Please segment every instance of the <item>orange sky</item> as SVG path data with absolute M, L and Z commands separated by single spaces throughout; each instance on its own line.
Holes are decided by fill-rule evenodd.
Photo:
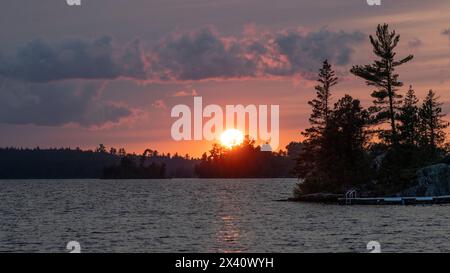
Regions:
M 158 151 L 199 156 L 210 149 L 212 143 L 207 141 L 173 141 L 169 131 L 175 119 L 170 117 L 170 109 L 177 104 L 192 105 L 194 95 L 203 97 L 204 105 L 250 104 L 280 105 L 280 148 L 284 148 L 289 142 L 301 140 L 300 131 L 306 128 L 310 109 L 307 102 L 314 97 L 314 75 L 323 57 L 329 57 L 341 80 L 332 92 L 335 100 L 347 93 L 362 100 L 364 106 L 371 106 L 370 90 L 363 81 L 347 73 L 353 64 L 367 64 L 373 60 L 368 34 L 373 34 L 378 23 L 389 23 L 402 37 L 398 48 L 399 56 L 414 54 L 416 58 L 398 71 L 405 86 L 400 92 L 404 93 L 409 85 L 413 85 L 419 98 L 423 98 L 430 88 L 440 95 L 445 114 L 450 108 L 450 36 L 445 34 L 445 30 L 450 28 L 450 2 L 434 0 L 426 1 L 413 0 L 383 1 L 382 7 L 369 7 L 361 0 L 338 1 L 288 0 L 274 1 L 263 5 L 254 0 L 230 1 L 150 1 L 136 0 L 124 10 L 119 0 L 89 2 L 83 9 L 71 10 L 62 5 L 55 5 L 53 1 L 43 0 L 26 6 L 22 1 L 12 1 L 0 10 L 0 37 L 4 42 L 0 49 L 0 146 L 41 147 L 78 147 L 92 150 L 100 143 L 138 153 L 149 147 Z M 39 67 L 42 63 L 49 64 L 44 70 Z

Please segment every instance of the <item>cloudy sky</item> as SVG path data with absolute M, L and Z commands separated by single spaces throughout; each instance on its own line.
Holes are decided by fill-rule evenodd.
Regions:
M 335 99 L 347 93 L 362 100 L 366 106 L 370 105 L 370 88 L 347 72 L 352 65 L 369 63 L 373 58 L 367 35 L 373 33 L 378 23 L 389 23 L 401 36 L 399 55 L 415 54 L 414 60 L 399 71 L 401 80 L 408 86 L 412 84 L 421 98 L 431 87 L 440 95 L 447 113 L 450 107 L 450 2 L 439 0 L 383 0 L 380 7 L 368 6 L 365 0 L 150 0 L 82 0 L 82 7 L 68 7 L 64 0 L 5 0 L 0 11 L 0 146 L 43 147 L 70 147 L 93 148 L 101 142 L 107 146 L 124 147 L 127 151 L 141 153 L 146 147 L 165 152 L 199 155 L 212 144 L 205 141 L 176 142 L 171 139 L 170 129 L 174 120 L 170 116 L 171 107 L 178 104 L 192 105 L 194 95 L 202 96 L 204 104 L 265 104 L 280 105 L 281 148 L 293 140 L 301 140 L 300 131 L 306 127 L 310 108 L 306 102 L 314 96 L 315 72 L 326 57 L 335 67 L 341 79 L 333 95 Z

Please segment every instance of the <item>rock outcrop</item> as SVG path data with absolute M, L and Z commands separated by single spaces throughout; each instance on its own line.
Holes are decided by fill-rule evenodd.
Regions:
M 450 165 L 442 163 L 425 167 L 417 170 L 416 175 L 416 179 L 413 187 L 407 189 L 398 194 L 406 197 L 409 196 L 435 196 L 450 195 Z

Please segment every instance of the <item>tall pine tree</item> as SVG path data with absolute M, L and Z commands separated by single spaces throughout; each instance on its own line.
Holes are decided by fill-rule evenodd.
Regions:
M 354 187 L 366 182 L 370 179 L 370 165 L 363 147 L 366 145 L 367 137 L 365 130 L 369 116 L 368 112 L 362 108 L 359 100 L 353 99 L 350 95 L 346 95 L 336 102 L 333 109 L 329 114 L 329 120 L 324 132 L 317 152 L 311 155 L 310 153 L 302 153 L 301 155 L 308 155 L 303 160 L 312 160 L 313 164 L 309 171 L 304 177 L 304 182 L 298 185 L 295 194 L 300 195 L 307 193 L 326 192 L 343 193 L 350 187 Z
M 390 130 L 380 130 L 380 138 L 393 145 L 398 144 L 397 119 L 397 114 L 400 103 L 401 96 L 397 92 L 399 87 L 403 86 L 403 83 L 398 79 L 399 75 L 395 73 L 395 69 L 413 59 L 413 55 L 410 55 L 405 58 L 399 60 L 395 58 L 396 54 L 395 49 L 400 39 L 400 35 L 397 35 L 395 31 L 390 31 L 387 23 L 382 25 L 378 25 L 376 33 L 376 37 L 370 36 L 370 41 L 373 47 L 373 52 L 379 58 L 371 64 L 362 66 L 355 66 L 351 69 L 351 73 L 366 80 L 366 84 L 376 88 L 371 95 L 374 99 L 374 106 L 369 109 L 373 115 L 373 122 L 379 124 L 388 122 L 390 126 Z
M 433 90 L 430 90 L 427 95 L 419 111 L 420 123 L 421 144 L 429 148 L 434 151 L 442 145 L 445 141 L 445 137 L 446 135 L 444 131 L 450 124 L 442 119 L 446 115 L 442 113 L 442 103 L 438 102 L 438 98 Z
M 326 59 L 323 63 L 322 67 L 319 71 L 318 80 L 319 85 L 315 86 L 316 94 L 316 98 L 307 103 L 312 106 L 312 113 L 309 119 L 311 126 L 301 133 L 307 138 L 304 142 L 305 146 L 297 164 L 296 171 L 300 177 L 305 177 L 314 167 L 314 165 L 321 153 L 320 148 L 323 141 L 323 135 L 329 119 L 330 115 L 331 88 L 337 84 L 338 79 L 330 64 Z
M 338 187 L 354 186 L 362 183 L 367 182 L 369 165 L 365 155 L 364 148 L 368 139 L 366 129 L 368 123 L 369 115 L 367 111 L 362 107 L 359 100 L 355 99 L 348 95 L 338 100 L 334 106 L 329 124 L 325 135 L 325 139 L 323 147 L 326 157 L 323 159 L 328 163 L 324 165 L 326 169 L 325 171 L 329 173 L 329 181 L 333 183 L 330 188 L 340 189 Z
M 337 84 L 338 79 L 335 74 L 331 66 L 326 59 L 323 63 L 322 67 L 319 71 L 319 76 L 318 80 L 319 84 L 315 86 L 316 94 L 316 98 L 307 103 L 312 107 L 312 113 L 309 119 L 311 126 L 310 128 L 306 129 L 303 135 L 308 138 L 320 138 L 325 128 L 329 118 L 330 112 L 331 88 Z
M 398 127 L 400 139 L 400 143 L 408 145 L 417 145 L 419 141 L 419 131 L 418 133 L 419 125 L 419 115 L 418 100 L 415 94 L 414 90 L 411 85 L 405 96 L 403 101 L 403 105 L 401 106 L 400 111 L 398 118 L 400 122 Z

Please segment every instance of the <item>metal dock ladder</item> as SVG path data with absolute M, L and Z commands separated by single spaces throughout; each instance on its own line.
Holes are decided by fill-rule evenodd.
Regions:
M 348 190 L 345 195 L 345 201 L 346 205 L 351 205 L 352 199 L 356 198 L 357 191 L 353 189 L 349 190 Z

